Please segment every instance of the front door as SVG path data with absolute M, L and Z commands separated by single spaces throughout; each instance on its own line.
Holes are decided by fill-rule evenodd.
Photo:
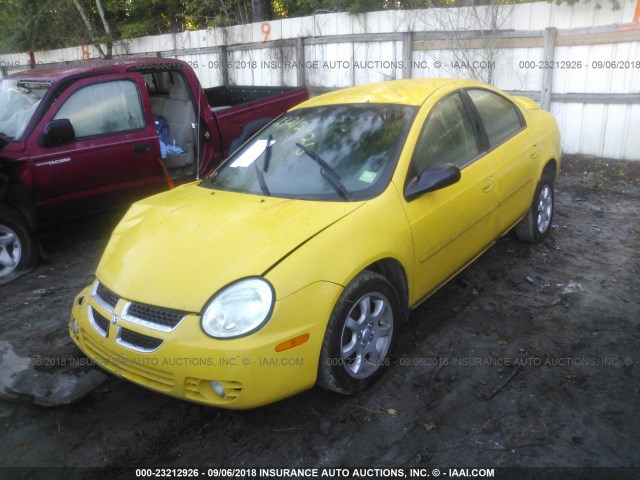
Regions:
M 459 93 L 455 92 L 443 99 L 433 107 L 426 120 L 413 155 L 409 175 L 415 176 L 438 164 L 452 163 L 461 169 L 461 179 L 455 184 L 423 195 L 405 203 L 405 209 L 411 228 L 414 246 L 414 288 L 412 298 L 414 303 L 436 289 L 485 250 L 496 238 L 496 217 L 497 199 L 495 185 L 495 164 L 482 155 L 477 128 L 471 122 L 468 109 Z
M 33 189 L 39 212 L 48 218 L 84 213 L 126 204 L 162 187 L 163 178 L 159 162 L 159 143 L 142 77 L 137 74 L 118 74 L 80 80 L 65 91 L 52 105 L 31 138 Z M 48 147 L 42 146 L 44 128 L 50 120 L 69 119 L 75 131 L 75 139 L 69 143 Z

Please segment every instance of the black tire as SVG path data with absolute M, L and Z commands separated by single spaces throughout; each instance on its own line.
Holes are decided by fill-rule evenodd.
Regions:
M 536 188 L 532 202 L 527 214 L 516 226 L 514 230 L 516 236 L 520 241 L 535 242 L 540 242 L 544 240 L 548 234 L 551 228 L 555 206 L 554 177 L 552 173 L 545 171 L 542 176 Z
M 17 211 L 10 207 L 4 206 L 0 206 L 0 285 L 7 283 L 16 278 L 29 271 L 35 266 L 38 256 L 38 252 L 37 245 L 26 223 L 23 218 Z
M 394 346 L 397 328 L 401 320 L 401 311 L 396 291 L 390 282 L 382 275 L 365 270 L 355 278 L 344 290 L 332 312 L 324 337 L 319 366 L 317 384 L 325 389 L 347 395 L 353 394 L 367 387 L 380 377 L 390 362 L 389 358 Z

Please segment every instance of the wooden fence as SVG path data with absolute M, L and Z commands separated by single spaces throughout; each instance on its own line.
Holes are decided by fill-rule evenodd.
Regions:
M 347 86 L 401 78 L 461 77 L 487 81 L 511 93 L 533 98 L 556 116 L 562 132 L 564 152 L 640 161 L 640 144 L 634 136 L 640 126 L 640 26 L 633 24 L 633 3 L 626 1 L 619 12 L 598 11 L 588 3 L 561 7 L 545 3 L 523 4 L 513 6 L 378 12 L 360 15 L 330 14 L 218 29 L 142 38 L 116 45 L 116 56 L 155 56 L 180 58 L 190 63 L 205 86 L 228 84 L 280 85 L 305 85 L 315 94 Z M 63 61 L 77 61 L 98 55 L 93 47 L 84 46 L 56 51 L 0 55 L 0 70 L 5 77 L 10 72 Z

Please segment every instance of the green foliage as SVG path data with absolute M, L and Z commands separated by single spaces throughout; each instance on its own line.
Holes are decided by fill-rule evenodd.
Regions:
M 102 0 L 112 31 L 112 38 L 106 35 L 94 0 L 78 0 L 87 14 L 95 32 L 96 41 L 109 42 L 143 36 L 247 23 L 252 22 L 252 0 Z M 0 0 L 0 53 L 44 50 L 91 43 L 92 37 L 74 5 L 73 0 Z M 268 4 L 275 18 L 286 18 L 331 12 L 344 12 L 357 13 L 371 11 L 440 7 L 502 3 L 520 3 L 525 0 L 253 0 L 253 4 Z M 604 0 L 615 10 L 621 7 L 621 0 Z M 592 0 L 551 0 L 558 4 L 564 3 L 571 4 Z M 594 0 L 596 8 L 600 7 L 599 0 Z
M 573 5 L 579 3 L 588 3 L 592 0 L 548 0 L 558 5 L 565 3 L 568 5 Z M 610 7 L 613 11 L 617 11 L 622 8 L 622 4 L 620 0 L 605 0 L 605 3 L 609 3 Z M 594 5 L 596 9 L 600 9 L 604 7 L 599 0 L 595 0 Z
M 102 0 L 106 15 L 112 30 L 112 39 L 106 35 L 94 0 L 79 0 L 93 27 L 97 41 L 105 42 L 129 39 L 136 37 L 246 23 L 251 22 L 251 0 L 219 0 L 212 2 L 204 2 L 200 0 Z M 0 0 L 0 53 L 6 53 L 45 50 L 92 43 L 91 36 L 72 0 Z
M 64 36 L 71 42 L 76 44 L 83 43 L 86 39 L 84 28 L 78 15 L 69 9 L 66 2 L 55 2 L 51 0 L 0 0 L 0 51 L 6 53 L 57 48 L 61 45 L 60 38 Z
M 287 17 L 294 17 L 310 15 L 316 13 L 339 12 L 360 13 L 370 11 L 392 10 L 406 8 L 424 8 L 429 2 L 426 0 L 400 0 L 396 1 L 378 0 L 281 0 L 274 2 L 282 6 L 287 13 Z

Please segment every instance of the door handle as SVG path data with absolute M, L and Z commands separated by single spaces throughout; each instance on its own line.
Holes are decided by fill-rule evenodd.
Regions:
M 483 181 L 482 186 L 482 191 L 486 193 L 490 192 L 493 188 L 495 181 L 493 177 L 488 177 Z
M 151 151 L 151 145 L 147 143 L 143 144 L 133 145 L 133 152 L 136 153 L 147 153 Z

